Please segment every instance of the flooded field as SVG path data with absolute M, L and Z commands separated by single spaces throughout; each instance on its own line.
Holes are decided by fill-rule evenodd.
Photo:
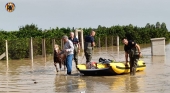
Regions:
M 80 73 L 75 70 L 75 66 L 73 61 L 73 75 L 71 76 L 65 76 L 66 72 L 65 71 L 61 71 L 57 74 L 53 65 L 53 61 L 52 56 L 49 56 L 45 58 L 34 58 L 34 60 L 33 61 L 29 60 L 9 60 L 8 62 L 4 61 L 0 61 L 0 93 L 65 93 L 69 92 L 78 93 L 128 93 L 132 92 L 141 93 L 169 93 L 170 89 L 170 82 L 169 78 L 170 74 L 170 56 L 168 55 L 170 52 L 170 44 L 166 44 L 166 56 L 151 56 L 151 50 L 150 45 L 141 45 L 142 49 L 141 51 L 144 57 L 140 58 L 145 61 L 147 67 L 146 67 L 145 71 L 136 73 L 136 76 L 131 76 L 128 74 L 124 75 L 110 76 L 81 76 L 78 74 Z M 114 59 L 117 61 L 124 61 L 124 54 L 123 47 L 120 46 L 119 48 L 115 47 L 103 48 L 95 48 L 93 57 L 93 61 L 98 61 L 99 57 Z M 80 54 L 79 59 L 79 63 L 85 63 L 85 57 L 83 57 L 83 54 Z

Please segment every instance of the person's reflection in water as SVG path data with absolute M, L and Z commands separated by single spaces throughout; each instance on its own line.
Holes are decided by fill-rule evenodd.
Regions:
M 131 77 L 127 77 L 125 80 L 125 91 L 128 92 L 138 92 L 139 89 L 138 84 L 137 78 L 134 76 L 129 76 Z
M 98 81 L 93 80 L 93 81 L 89 79 L 84 80 L 86 81 L 86 88 L 85 92 L 88 93 L 94 93 L 94 87 L 97 87 L 95 86 L 94 86 L 96 82 L 96 85 Z M 88 78 L 89 78 L 89 77 L 88 76 Z
M 77 85 L 78 81 L 76 77 L 75 79 L 74 75 L 73 77 L 71 76 L 56 76 L 55 79 L 55 92 L 76 92 L 76 91 L 78 88 L 78 83 Z
M 69 92 L 73 92 L 73 86 L 74 88 L 73 84 L 73 80 L 71 79 L 67 79 L 66 82 L 66 91 Z

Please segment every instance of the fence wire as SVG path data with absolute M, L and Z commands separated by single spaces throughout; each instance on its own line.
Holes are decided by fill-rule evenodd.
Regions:
M 15 38 L 17 39 L 12 39 L 8 40 L 8 55 L 9 59 L 16 59 L 29 58 L 31 53 L 30 48 L 30 44 L 31 38 Z M 111 46 L 116 45 L 117 41 L 116 43 L 116 37 L 112 36 L 102 36 L 98 37 L 95 37 L 95 42 L 97 47 L 99 47 L 100 44 L 100 47 L 107 47 Z M 45 50 L 46 48 L 45 52 L 48 56 L 48 54 L 53 54 L 54 42 L 54 40 L 56 45 L 57 43 L 60 47 L 61 50 L 63 46 L 63 42 L 62 42 L 61 38 L 45 38 Z M 32 38 L 33 48 L 33 56 L 42 55 L 44 54 L 42 54 L 43 46 L 43 39 L 41 38 Z M 0 40 L 0 45 L 1 49 L 0 50 L 0 54 L 2 54 L 6 51 L 5 40 Z M 100 43 L 99 41 L 100 38 Z M 82 41 L 81 43 L 83 43 Z M 3 59 L 5 59 L 4 57 Z

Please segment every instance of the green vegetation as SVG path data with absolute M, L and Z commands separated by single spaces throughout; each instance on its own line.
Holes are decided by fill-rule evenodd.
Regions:
M 55 39 L 55 42 L 60 45 L 61 43 L 61 37 L 66 34 L 67 35 L 69 35 L 69 32 L 74 31 L 74 28 L 58 28 L 58 27 L 46 30 L 41 30 L 41 29 L 37 27 L 37 25 L 32 24 L 30 25 L 26 25 L 24 26 L 19 28 L 19 31 L 9 31 L 11 32 L 5 31 L 0 31 L 0 44 L 1 50 L 0 48 L 0 53 L 1 55 L 4 51 L 5 53 L 5 40 L 8 40 L 9 56 L 9 58 L 14 59 L 28 58 L 29 56 L 29 45 L 30 37 L 34 38 L 33 39 L 34 55 L 41 55 L 42 53 L 42 38 L 45 38 L 46 40 L 46 49 L 47 54 L 51 54 L 53 52 L 52 49 L 52 39 Z M 170 38 L 170 34 L 167 29 L 165 23 L 160 23 L 158 22 L 155 24 L 156 25 L 147 23 L 145 27 L 140 27 L 134 26 L 131 24 L 124 26 L 120 26 L 118 25 L 109 27 L 101 26 L 99 25 L 97 29 L 95 29 L 96 31 L 97 32 L 95 38 L 97 44 L 98 42 L 99 36 L 101 41 L 101 46 L 104 46 L 105 44 L 105 39 L 107 36 L 108 40 L 107 38 L 108 45 L 106 46 L 111 46 L 111 40 L 112 36 L 114 39 L 114 43 L 112 44 L 115 44 L 115 38 L 117 35 L 121 38 L 126 37 L 131 40 L 133 40 L 140 44 L 146 43 L 150 43 L 150 38 L 154 38 L 165 37 L 167 42 Z M 84 36 L 88 35 L 92 28 L 82 28 L 84 32 Z M 121 45 L 121 41 L 120 39 L 120 43 Z

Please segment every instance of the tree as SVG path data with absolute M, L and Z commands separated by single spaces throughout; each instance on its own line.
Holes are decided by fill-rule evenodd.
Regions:
M 145 27 L 146 28 L 150 28 L 150 24 L 148 22 Z
M 161 28 L 161 26 L 159 22 L 156 23 L 156 28 Z
M 165 25 L 164 21 L 161 25 L 161 29 L 163 29 L 167 31 L 168 31 L 166 27 L 166 23 Z
M 153 25 L 152 23 L 151 28 L 154 29 L 155 27 L 154 23 Z
M 42 30 L 37 27 L 38 26 L 34 24 L 28 25 L 28 24 L 19 28 L 19 33 L 18 31 L 17 37 L 24 38 L 37 37 L 41 37 L 42 35 Z
M 128 27 L 133 28 L 133 25 L 131 24 L 128 25 L 130 26 Z

